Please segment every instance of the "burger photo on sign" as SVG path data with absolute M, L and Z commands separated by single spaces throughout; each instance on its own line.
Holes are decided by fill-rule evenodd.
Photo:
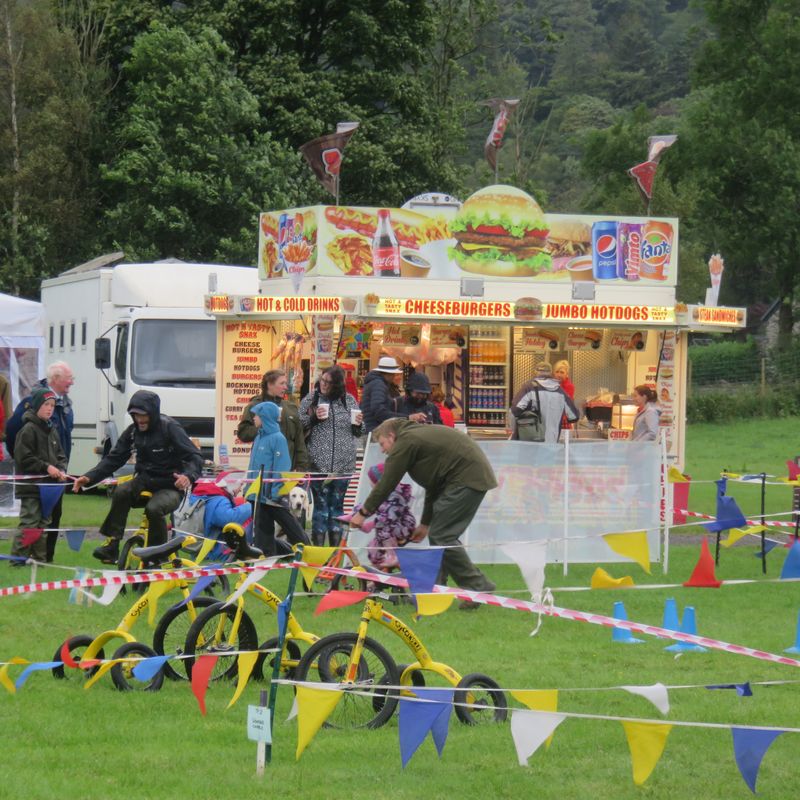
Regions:
M 457 243 L 449 249 L 450 258 L 464 271 L 499 277 L 531 277 L 550 270 L 552 265 L 551 255 L 546 251 L 548 228 L 542 209 L 531 196 L 521 190 L 511 186 L 495 185 L 477 191 L 466 200 L 450 224 L 450 230 Z

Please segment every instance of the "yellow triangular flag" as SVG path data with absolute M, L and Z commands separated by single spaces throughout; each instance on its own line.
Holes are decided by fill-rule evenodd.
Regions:
M 238 673 L 236 690 L 227 708 L 231 708 L 237 701 L 241 695 L 249 679 L 259 655 L 257 651 L 245 652 L 239 654 L 237 662 Z
M 0 683 L 12 694 L 16 694 L 16 687 L 14 683 L 8 675 L 8 670 L 11 665 L 29 664 L 31 662 L 21 657 L 12 657 L 8 663 L 0 667 Z
M 730 529 L 728 537 L 724 541 L 720 542 L 722 546 L 728 548 L 744 537 L 751 534 L 759 534 L 763 531 L 767 531 L 766 526 L 761 525 L 757 525 L 746 528 L 736 528 Z
M 296 754 L 297 760 L 340 701 L 343 693 L 340 689 L 334 690 L 318 689 L 311 686 L 298 685 L 296 694 L 298 725 L 298 740 Z
M 440 593 L 415 594 L 417 606 L 416 616 L 431 616 L 439 614 L 449 609 L 455 599 L 453 595 Z
M 616 588 L 634 586 L 634 582 L 631 576 L 624 576 L 620 578 L 613 578 L 604 568 L 597 567 L 592 576 L 590 585 L 592 589 L 599 589 Z
M 304 546 L 303 551 L 303 561 L 309 564 L 317 564 L 322 565 L 326 564 L 337 548 L 331 547 L 309 546 Z M 320 569 L 309 567 L 301 567 L 300 571 L 307 587 L 311 587 Z
M 656 723 L 622 722 L 628 742 L 632 761 L 633 779 L 636 785 L 643 785 L 652 772 L 661 757 L 669 734 L 673 726 L 665 724 Z
M 281 473 L 281 478 L 284 478 L 285 480 L 278 492 L 279 496 L 287 495 L 305 476 L 305 473 L 291 472 L 286 473 Z
M 258 497 L 260 493 L 261 485 L 261 477 L 259 476 L 255 478 L 255 479 L 245 491 L 244 494 L 245 499 L 249 497 Z
M 556 712 L 558 708 L 558 690 L 518 690 L 511 692 L 512 696 L 528 708 L 535 711 Z M 546 740 L 546 748 L 550 747 L 554 734 L 553 732 Z
M 203 541 L 195 559 L 196 563 L 202 563 L 217 543 L 217 540 L 211 538 L 207 538 Z
M 640 564 L 647 574 L 651 573 L 646 531 L 637 531 L 625 533 L 611 533 L 603 535 L 604 540 L 613 551 Z
M 681 482 L 688 482 L 688 480 L 684 474 L 680 472 L 677 467 L 671 466 L 668 471 L 668 482 L 672 483 Z

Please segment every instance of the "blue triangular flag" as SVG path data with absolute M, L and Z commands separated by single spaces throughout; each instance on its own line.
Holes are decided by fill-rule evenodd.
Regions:
M 787 555 L 782 568 L 780 579 L 796 578 L 800 577 L 800 538 L 792 546 Z
M 773 540 L 765 540 L 763 554 L 761 550 L 754 552 L 755 557 L 760 558 L 770 553 L 779 543 Z
M 751 790 L 755 795 L 755 786 L 761 762 L 766 752 L 773 742 L 783 731 L 761 730 L 732 727 L 735 760 L 743 778 Z
M 176 609 L 184 606 L 191 600 L 193 600 L 211 584 L 214 582 L 216 576 L 202 576 L 198 578 L 188 596 L 174 606 Z
M 66 484 L 39 484 L 39 491 L 40 499 L 42 510 L 42 516 L 46 518 L 50 517 L 52 511 L 55 506 L 61 497 L 66 487 Z
M 288 598 L 278 604 L 277 609 L 278 632 L 278 636 L 281 640 L 285 637 L 288 623 L 289 613 L 289 606 L 287 602 Z
M 39 662 L 28 665 L 19 676 L 15 682 L 15 688 L 19 689 L 23 686 L 30 674 L 36 671 L 54 669 L 52 668 L 63 666 L 63 662 L 59 661 L 51 661 L 49 662 Z
M 444 551 L 438 547 L 430 549 L 399 549 L 396 554 L 403 577 L 409 582 L 409 591 L 413 594 L 422 593 L 431 593 L 440 569 Z
M 86 530 L 67 530 L 65 534 L 68 546 L 72 550 L 76 552 L 80 551 L 85 536 Z
M 399 736 L 402 766 L 405 767 L 430 731 L 440 757 L 446 740 L 450 715 L 452 711 L 453 689 L 442 689 L 414 687 L 413 694 L 427 702 L 421 702 L 401 697 L 399 705 Z
M 724 689 L 735 689 L 738 695 L 744 697 L 749 697 L 753 695 L 749 681 L 741 684 L 724 684 L 708 685 L 704 688 L 711 690 Z
M 170 659 L 171 655 L 159 655 L 147 658 L 141 661 L 133 668 L 132 673 L 135 678 L 142 682 L 147 682 L 154 678 L 166 662 Z

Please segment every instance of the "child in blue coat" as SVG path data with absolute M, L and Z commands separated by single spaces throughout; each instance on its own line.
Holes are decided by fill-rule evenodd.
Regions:
M 249 468 L 251 476 L 257 475 L 263 466 L 263 482 L 256 506 L 255 521 L 255 545 L 268 556 L 276 554 L 275 523 L 279 524 L 290 544 L 308 543 L 308 538 L 297 520 L 291 513 L 284 497 L 279 494 L 283 483 L 275 479 L 292 470 L 292 465 L 287 441 L 279 426 L 281 407 L 269 401 L 265 401 L 251 408 L 253 419 L 258 431 L 252 446 Z

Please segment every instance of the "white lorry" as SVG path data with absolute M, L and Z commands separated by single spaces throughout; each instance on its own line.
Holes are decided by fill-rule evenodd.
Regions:
M 231 294 L 258 294 L 258 281 L 256 268 L 165 261 L 152 263 L 122 263 L 123 253 L 115 253 L 69 270 L 42 283 L 41 297 L 46 319 L 46 363 L 64 360 L 72 367 L 76 381 L 70 393 L 75 414 L 70 474 L 78 474 L 92 467 L 131 421 L 126 412 L 130 398 L 138 389 L 150 389 L 161 397 L 161 410 L 181 423 L 191 438 L 198 441 L 206 459 L 213 456 L 215 402 L 216 320 L 204 312 L 204 295 L 218 291 Z

